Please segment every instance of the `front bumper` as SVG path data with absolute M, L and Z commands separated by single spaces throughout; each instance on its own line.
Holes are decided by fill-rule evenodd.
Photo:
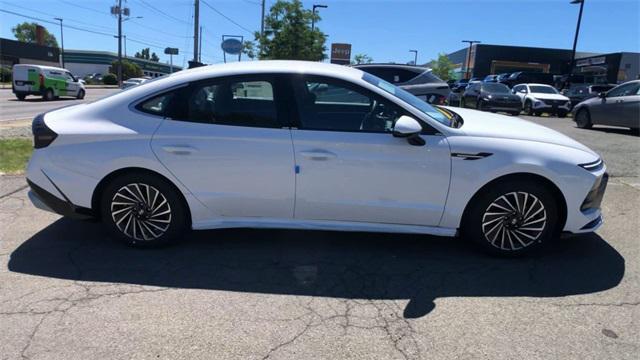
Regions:
M 548 112 L 554 113 L 563 112 L 567 113 L 571 111 L 571 106 L 566 104 L 568 103 L 564 101 L 553 101 L 545 100 L 547 101 L 538 100 L 533 102 L 533 106 L 532 107 L 535 111 Z
M 483 101 L 483 109 L 490 110 L 500 111 L 513 112 L 522 110 L 522 105 L 520 101 L 516 102 L 508 102 L 488 101 Z
M 56 213 L 66 217 L 78 219 L 89 219 L 94 217 L 93 210 L 75 205 L 65 198 L 65 200 L 59 198 L 27 179 L 27 182 L 30 188 L 28 196 L 33 205 L 39 209 Z

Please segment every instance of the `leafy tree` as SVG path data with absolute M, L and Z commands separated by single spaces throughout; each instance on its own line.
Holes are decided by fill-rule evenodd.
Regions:
M 257 54 L 256 50 L 255 45 L 252 41 L 244 41 L 242 45 L 243 46 L 242 51 L 242 53 L 246 55 L 248 58 L 252 60 L 256 58 Z
M 373 62 L 373 58 L 372 58 L 366 54 L 359 53 L 361 54 L 355 54 L 353 64 L 368 64 Z
M 316 27 L 312 32 L 311 27 L 312 19 L 317 24 L 321 17 L 308 9 L 304 9 L 300 0 L 279 0 L 271 6 L 269 13 L 265 18 L 265 31 L 263 36 L 256 31 L 255 36 L 259 49 L 258 55 L 260 59 L 282 59 L 301 60 L 320 61 L 326 58 L 324 53 L 326 49 L 325 45 L 326 35 Z
M 443 80 L 449 80 L 451 77 L 451 73 L 453 69 L 453 63 L 449 59 L 446 54 L 440 53 L 437 59 L 431 62 L 432 72 Z
M 129 61 L 123 59 L 122 64 L 122 74 L 123 80 L 128 80 L 126 79 L 137 77 L 141 77 L 143 73 L 139 65 Z M 118 65 L 118 61 L 114 60 L 111 64 L 109 69 L 109 73 L 117 74 Z M 104 77 L 103 80 L 104 82 Z
M 32 43 L 37 43 L 36 32 L 36 28 L 38 24 L 34 22 L 24 22 L 17 25 L 11 29 L 16 39 L 21 42 Z M 44 45 L 58 48 L 58 44 L 55 36 L 48 32 L 49 31 L 44 27 Z
M 157 62 L 159 61 L 159 57 L 157 56 L 155 52 L 154 52 L 150 54 L 150 48 L 145 48 L 140 51 L 141 52 L 136 52 L 134 55 L 135 58 L 138 58 L 152 61 Z

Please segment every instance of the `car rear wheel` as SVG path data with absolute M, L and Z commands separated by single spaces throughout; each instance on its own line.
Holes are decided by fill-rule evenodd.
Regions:
M 590 117 L 590 115 L 587 109 L 581 108 L 583 109 L 578 110 L 575 117 L 576 124 L 578 128 L 589 129 L 592 127 L 592 123 Z
M 21 94 L 16 94 L 16 98 L 20 101 L 21 101 L 25 100 L 26 96 L 27 95 Z
M 529 252 L 552 239 L 556 234 L 556 228 L 558 224 L 558 209 L 557 204 L 551 192 L 539 183 L 520 181 L 498 183 L 475 197 L 463 219 L 462 230 L 463 237 L 474 242 L 486 251 L 493 254 L 508 256 L 521 255 Z
M 533 112 L 532 104 L 530 100 L 527 100 L 524 105 L 524 111 L 527 115 L 532 116 L 534 115 L 534 110 Z
M 103 222 L 111 233 L 126 244 L 137 247 L 152 247 L 165 245 L 178 239 L 187 228 L 187 221 L 186 210 L 181 197 L 175 188 L 164 180 L 145 173 L 130 173 L 117 178 L 108 185 L 102 195 L 100 210 Z
M 47 101 L 51 101 L 55 98 L 53 90 L 49 88 L 48 90 L 47 88 L 43 96 L 43 100 Z
M 558 117 L 561 118 L 565 118 L 567 116 L 567 112 L 563 111 L 559 111 L 557 114 Z
M 77 98 L 78 99 L 83 99 L 85 96 L 85 91 L 81 89 L 78 91 Z

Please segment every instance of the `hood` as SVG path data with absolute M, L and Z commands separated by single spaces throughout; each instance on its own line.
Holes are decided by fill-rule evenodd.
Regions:
M 492 99 L 507 99 L 516 100 L 520 101 L 520 97 L 516 95 L 509 93 L 498 93 L 482 92 L 481 95 L 482 97 L 486 97 L 490 95 Z
M 537 99 L 544 100 L 564 100 L 568 102 L 569 98 L 563 95 L 559 94 L 536 93 L 530 93 L 531 96 Z
M 463 119 L 463 126 L 459 129 L 469 136 L 496 138 L 513 139 L 546 143 L 569 147 L 587 152 L 596 156 L 599 156 L 586 146 L 556 131 L 543 126 L 517 117 L 501 115 L 492 113 L 454 107 L 447 107 L 452 111 L 458 113 Z

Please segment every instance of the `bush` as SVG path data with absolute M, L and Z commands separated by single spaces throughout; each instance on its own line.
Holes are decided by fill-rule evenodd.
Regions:
M 130 61 L 124 60 L 122 62 L 122 76 L 124 81 L 130 78 L 141 77 L 143 74 L 142 69 L 136 64 Z M 115 59 L 111 64 L 109 71 L 111 73 L 117 73 L 117 64 L 119 63 Z
M 12 80 L 12 69 L 10 68 L 4 67 L 0 67 L 0 82 L 11 82 Z
M 117 85 L 118 83 L 117 78 L 115 74 L 110 73 L 103 76 L 103 83 L 106 85 Z

